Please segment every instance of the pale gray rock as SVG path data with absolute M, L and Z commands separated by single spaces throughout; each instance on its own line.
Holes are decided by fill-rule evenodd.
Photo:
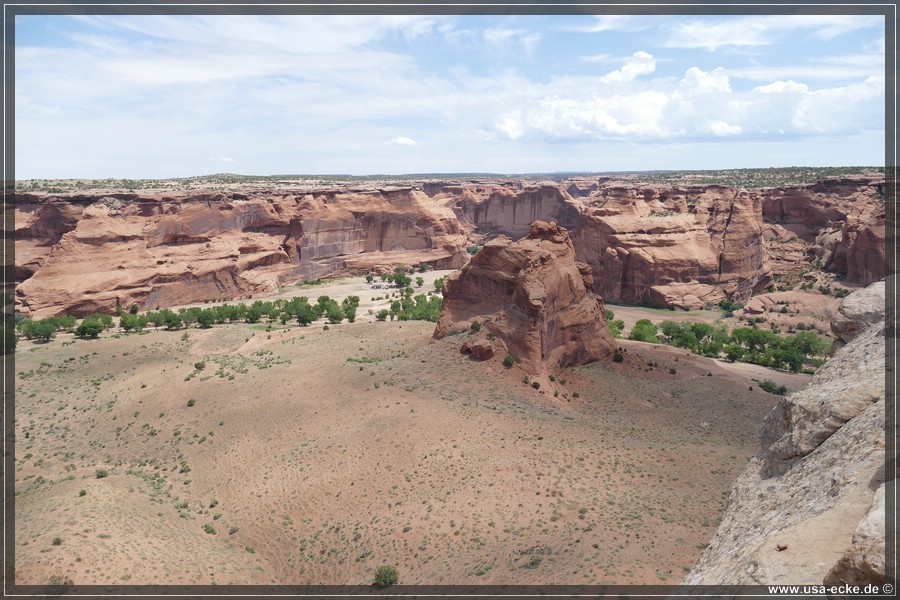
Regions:
M 845 298 L 840 317 L 857 325 L 853 337 L 816 374 L 809 387 L 782 400 L 771 412 L 762 428 L 761 449 L 735 481 L 721 525 L 694 568 L 683 581 L 688 585 L 717 585 L 822 584 L 826 581 L 873 583 L 884 581 L 884 543 L 876 535 L 884 517 L 884 501 L 876 499 L 885 479 L 885 382 L 884 285 L 881 281 Z

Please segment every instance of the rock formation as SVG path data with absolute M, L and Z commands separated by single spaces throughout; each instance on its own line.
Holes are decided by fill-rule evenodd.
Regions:
M 590 269 L 575 262 L 575 251 L 567 231 L 555 224 L 537 221 L 531 225 L 529 237 L 514 242 L 506 236 L 500 236 L 487 243 L 464 268 L 448 277 L 444 284 L 444 303 L 433 337 L 441 338 L 453 332 L 469 328 L 473 320 L 482 323 L 482 330 L 493 334 L 517 360 L 519 365 L 529 373 L 540 376 L 557 368 L 584 364 L 613 354 L 614 344 L 606 322 L 601 300 L 590 292 L 592 285 Z
M 762 208 L 768 231 L 771 264 L 774 272 L 786 272 L 796 267 L 798 249 L 811 261 L 818 259 L 825 269 L 845 276 L 849 281 L 867 284 L 885 278 L 885 213 L 884 180 L 863 176 L 824 179 L 815 184 L 762 190 Z M 793 253 L 789 249 L 787 258 L 782 257 L 784 243 L 793 244 Z
M 578 210 L 571 197 L 562 187 L 550 181 L 538 184 L 528 185 L 504 184 L 468 184 L 452 186 L 444 186 L 433 197 L 452 209 L 464 227 L 482 236 L 492 237 L 501 234 L 517 239 L 528 235 L 532 223 L 538 220 L 558 223 L 564 227 L 572 228 L 576 222 Z
M 391 269 L 397 264 L 429 263 L 436 268 L 459 268 L 468 258 L 463 248 L 503 234 L 514 240 L 527 236 L 534 220 L 554 221 L 570 231 L 577 259 L 592 268 L 594 292 L 611 302 L 694 308 L 728 299 L 740 301 L 769 287 L 777 277 L 782 290 L 806 281 L 815 263 L 863 284 L 885 276 L 885 224 L 884 179 L 863 176 L 826 179 L 814 185 L 743 191 L 719 185 L 668 185 L 625 182 L 607 177 L 578 177 L 560 182 L 519 180 L 411 181 L 404 185 L 315 184 L 186 192 L 101 192 L 73 194 L 17 194 L 15 208 L 17 308 L 38 317 L 66 312 L 78 315 L 135 303 L 146 309 L 201 301 L 269 293 L 282 284 L 318 277 Z
M 881 281 L 847 297 L 842 304 L 840 322 L 835 328 L 845 344 L 815 375 L 810 386 L 781 400 L 771 411 L 763 427 L 760 453 L 751 460 L 734 484 L 720 528 L 684 583 L 710 585 L 770 584 L 877 583 L 884 582 L 884 482 L 895 474 L 885 472 L 885 284 Z
M 573 237 L 578 259 L 592 267 L 595 282 L 594 291 L 610 302 L 693 308 L 716 303 L 725 298 L 744 301 L 754 292 L 765 290 L 771 281 L 762 235 L 762 207 L 759 197 L 743 191 L 739 192 L 723 186 L 673 187 L 654 185 L 631 185 L 627 186 L 604 186 L 584 200 Z
M 372 190 L 308 193 L 213 193 L 184 196 L 142 196 L 127 194 L 97 198 L 76 197 L 63 199 L 19 197 L 15 207 L 18 293 L 39 317 L 65 313 L 81 315 L 136 303 L 145 310 L 212 299 L 237 298 L 276 291 L 281 284 L 313 278 L 375 270 L 392 270 L 396 264 L 430 263 L 434 268 L 458 268 L 466 259 L 464 234 L 452 212 L 411 187 Z

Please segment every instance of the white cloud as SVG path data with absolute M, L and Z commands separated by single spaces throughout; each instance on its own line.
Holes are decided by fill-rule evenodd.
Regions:
M 234 162 L 235 159 L 225 156 L 220 156 L 215 159 L 221 162 Z
M 647 147 L 673 143 L 742 147 L 767 139 L 802 140 L 824 136 L 859 136 L 884 129 L 884 57 L 873 34 L 871 44 L 825 45 L 828 51 L 770 66 L 731 55 L 681 63 L 676 75 L 662 70 L 663 61 L 685 61 L 690 52 L 640 51 L 626 57 L 616 35 L 566 36 L 582 44 L 551 46 L 551 34 L 512 20 L 505 26 L 459 28 L 479 21 L 402 16 L 352 19 L 272 17 L 139 18 L 82 17 L 82 33 L 66 33 L 79 44 L 70 48 L 16 47 L 16 167 L 83 169 L 78 175 L 110 176 L 117 167 L 133 169 L 126 176 L 147 176 L 151 157 L 160 157 L 154 176 L 191 175 L 218 162 L 229 162 L 227 154 L 239 148 L 241 171 L 266 173 L 331 168 L 336 173 L 377 163 L 381 172 L 450 165 L 510 164 L 539 165 L 539 152 L 559 152 L 560 168 L 575 148 L 596 154 L 598 140 L 617 140 Z M 847 26 L 820 21 L 799 29 L 808 45 Z M 590 26 L 606 32 L 646 26 L 643 20 L 598 19 Z M 748 35 L 762 43 L 793 31 L 766 22 Z M 541 61 L 519 60 L 530 48 L 541 51 Z M 386 151 L 386 146 L 417 147 L 417 151 Z M 646 35 L 637 47 L 652 49 Z M 123 26 L 145 35 L 121 34 Z M 440 47 L 431 55 L 422 48 Z
M 416 146 L 418 142 L 408 137 L 398 136 L 389 140 L 388 144 L 398 146 Z
M 612 71 L 601 78 L 602 83 L 625 82 L 633 81 L 638 77 L 642 75 L 646 75 L 654 72 L 656 68 L 656 62 L 651 54 L 643 51 L 638 51 L 631 57 L 625 59 L 625 63 L 620 69 Z
M 596 33 L 609 31 L 632 32 L 644 30 L 653 26 L 651 21 L 645 17 L 634 16 L 630 15 L 594 15 L 594 23 L 584 26 L 567 28 L 567 30 L 588 33 Z
M 692 67 L 686 70 L 684 77 L 679 81 L 679 89 L 688 94 L 727 93 L 731 92 L 729 77 L 722 68 L 717 68 L 710 72 L 706 72 L 696 67 Z
M 748 48 L 772 45 L 785 36 L 801 30 L 808 30 L 815 38 L 828 39 L 860 29 L 883 26 L 883 18 L 878 16 L 846 15 L 765 15 L 713 21 L 705 20 L 696 20 L 677 22 L 664 28 L 663 46 L 673 48 L 700 48 L 712 51 L 727 47 Z
M 525 99 L 516 106 L 499 113 L 494 121 L 494 131 L 502 138 L 512 140 L 528 139 L 591 140 L 605 139 L 664 140 L 715 138 L 756 139 L 766 136 L 790 136 L 794 139 L 824 134 L 846 134 L 883 127 L 884 78 L 871 77 L 860 83 L 815 90 L 805 84 L 790 80 L 772 82 L 746 91 L 734 92 L 724 71 L 719 68 L 707 71 L 691 66 L 680 80 L 661 78 L 641 87 L 629 82 L 626 87 L 598 85 L 588 91 L 585 87 L 558 85 L 555 89 L 569 89 L 570 93 L 556 92 Z
M 706 120 L 699 126 L 700 131 L 710 133 L 716 136 L 731 136 L 741 134 L 743 130 L 740 125 L 732 125 L 720 120 Z
M 541 38 L 541 34 L 521 29 L 513 29 L 501 27 L 487 28 L 482 33 L 485 40 L 489 43 L 495 46 L 505 46 L 511 44 L 521 45 L 525 52 L 530 55 Z

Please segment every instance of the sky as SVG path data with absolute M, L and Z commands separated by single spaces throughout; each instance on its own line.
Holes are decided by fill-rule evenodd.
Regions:
M 885 29 L 883 16 L 844 15 L 642 16 L 635 15 L 291 16 L 103 16 L 15 15 L 15 178 L 169 178 L 221 173 L 252 175 L 300 174 L 531 173 L 870 165 L 884 165 L 885 107 Z

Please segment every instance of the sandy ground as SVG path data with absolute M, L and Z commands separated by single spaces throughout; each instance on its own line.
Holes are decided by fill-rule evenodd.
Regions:
M 675 348 L 624 341 L 625 362 L 579 366 L 538 391 L 523 383 L 522 371 L 502 368 L 500 357 L 478 364 L 457 352 L 467 334 L 431 340 L 432 324 L 423 322 L 360 322 L 329 327 L 234 324 L 184 332 L 109 333 L 87 342 L 62 333 L 49 344 L 21 342 L 16 357 L 16 582 L 41 583 L 64 576 L 78 584 L 147 583 L 369 583 L 378 564 L 395 564 L 404 583 L 677 583 L 714 532 L 732 481 L 758 446 L 757 432 L 764 416 L 779 398 L 747 385 L 749 373 Z M 369 297 L 383 295 L 360 279 L 323 286 L 286 289 L 285 295 L 361 295 L 360 317 L 368 316 Z

